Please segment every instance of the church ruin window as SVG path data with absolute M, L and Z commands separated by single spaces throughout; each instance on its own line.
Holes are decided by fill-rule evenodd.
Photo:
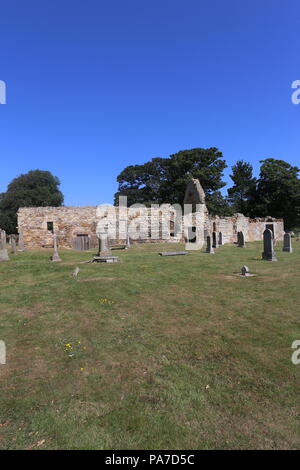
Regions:
M 54 225 L 52 221 L 48 222 L 47 223 L 47 230 L 51 232 L 52 233 L 54 233 Z

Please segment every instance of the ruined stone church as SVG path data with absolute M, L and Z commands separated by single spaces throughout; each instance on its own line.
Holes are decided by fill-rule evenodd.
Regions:
M 129 236 L 132 241 L 137 243 L 172 242 L 186 241 L 188 249 L 202 249 L 208 235 L 212 235 L 213 243 L 218 245 L 237 242 L 238 233 L 242 231 L 246 242 L 262 240 L 262 235 L 265 228 L 271 229 L 275 239 L 282 240 L 284 233 L 283 220 L 270 217 L 252 219 L 239 214 L 229 217 L 210 216 L 205 203 L 205 193 L 198 180 L 192 179 L 187 186 L 182 210 L 176 205 L 166 204 L 160 205 L 154 205 L 150 208 L 135 206 L 127 207 L 115 207 L 111 205 L 86 206 L 38 207 L 23 207 L 18 210 L 18 232 L 22 234 L 26 248 L 53 247 L 53 236 L 55 232 L 60 247 L 81 250 L 87 250 L 98 246 L 96 231 L 100 223 L 108 233 L 112 244 L 125 244 Z

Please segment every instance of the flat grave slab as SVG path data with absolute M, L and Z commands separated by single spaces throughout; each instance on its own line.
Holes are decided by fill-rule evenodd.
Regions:
M 160 252 L 159 255 L 162 256 L 170 256 L 185 255 L 189 253 L 186 251 L 174 251 L 172 252 Z
M 114 256 L 95 256 L 92 261 L 93 262 L 104 262 L 109 263 L 118 262 L 118 257 Z

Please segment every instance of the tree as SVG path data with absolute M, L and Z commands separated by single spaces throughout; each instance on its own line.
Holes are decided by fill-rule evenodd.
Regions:
M 58 188 L 60 182 L 58 178 L 52 175 L 49 171 L 36 170 L 32 170 L 25 174 L 22 174 L 13 180 L 8 186 L 6 193 L 2 193 L 0 196 L 0 227 L 8 233 L 16 233 L 17 219 L 17 212 L 20 207 L 57 206 L 61 206 L 63 202 L 63 195 Z
M 251 204 L 251 211 L 252 215 L 263 216 L 269 215 L 273 217 L 284 219 L 286 229 L 291 229 L 300 226 L 300 180 L 298 176 L 300 169 L 282 160 L 270 158 L 261 161 L 260 175 L 257 184 L 255 195 Z
M 180 151 L 172 155 L 168 158 L 161 158 L 157 157 L 142 165 L 127 166 L 118 176 L 117 180 L 119 184 L 118 191 L 115 195 L 115 204 L 117 204 L 119 195 L 128 196 L 128 205 L 139 202 L 149 206 L 152 203 L 178 203 L 182 205 L 187 183 L 191 178 L 195 178 L 199 179 L 209 201 L 209 197 L 213 200 L 212 195 L 226 184 L 222 181 L 223 171 L 227 166 L 222 154 L 217 148 L 212 147 L 207 149 L 199 148 Z M 215 197 L 215 200 L 220 197 L 220 195 Z
M 235 212 L 234 208 L 229 204 L 228 198 L 224 197 L 221 193 L 220 191 L 215 191 L 211 194 L 208 194 L 207 198 L 206 196 L 206 203 L 209 214 L 214 216 L 215 215 L 226 217 L 227 216 L 232 216 Z
M 234 184 L 233 187 L 228 189 L 228 198 L 231 205 L 235 213 L 236 212 L 243 213 L 244 215 L 248 215 L 249 207 L 249 201 L 252 197 L 256 187 L 256 180 L 253 176 L 253 168 L 251 164 L 243 161 L 244 160 L 238 160 L 232 167 L 232 173 L 230 176 Z
M 118 175 L 117 180 L 119 184 L 118 192 L 114 195 L 116 205 L 118 202 L 119 195 L 126 196 L 128 205 L 131 205 L 135 203 L 141 203 L 145 205 L 150 206 L 152 202 L 160 201 L 161 197 L 160 192 L 160 186 L 163 179 L 164 166 L 163 165 L 163 159 L 159 158 L 153 158 L 152 160 L 142 165 L 132 165 L 127 167 Z

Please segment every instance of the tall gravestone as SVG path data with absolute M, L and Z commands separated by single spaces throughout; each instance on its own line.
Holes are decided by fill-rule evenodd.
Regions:
M 14 235 L 11 235 L 10 238 L 11 243 L 12 253 L 15 254 L 17 253 L 16 240 Z
M 51 258 L 51 261 L 54 262 L 58 262 L 62 261 L 58 253 L 57 239 L 57 235 L 55 234 L 53 234 L 53 243 L 54 249 L 53 254 Z
M 217 232 L 213 231 L 215 232 L 212 232 L 212 247 L 214 248 L 218 248 Z
M 244 233 L 241 231 L 239 231 L 238 234 L 238 247 L 245 247 L 245 242 Z
M 220 246 L 223 245 L 223 237 L 222 232 L 219 232 L 218 237 L 218 243 Z
M 9 258 L 6 246 L 6 232 L 3 230 L 1 230 L 0 237 L 0 262 L 3 261 L 8 261 L 9 259 Z
M 262 259 L 270 261 L 277 261 L 276 254 L 274 250 L 273 241 L 273 235 L 271 230 L 269 229 L 265 229 L 263 233 L 263 246 Z
M 109 244 L 109 237 L 107 232 L 103 232 L 101 233 L 97 233 L 97 236 L 99 240 L 99 251 L 98 256 L 110 256 L 112 255 Z
M 206 253 L 214 254 L 214 250 L 212 246 L 212 240 L 211 236 L 207 236 L 207 240 Z
M 25 251 L 24 241 L 23 232 L 21 231 L 19 231 L 18 246 L 18 251 Z
M 205 202 L 205 193 L 198 179 L 192 179 L 187 183 L 184 199 L 184 207 L 183 226 L 186 243 L 185 248 L 187 250 L 199 250 L 204 246 L 205 242 L 203 226 L 207 217 L 207 210 Z
M 131 246 L 130 237 L 129 232 L 127 232 L 126 247 L 126 248 L 130 248 Z
M 293 249 L 292 248 L 291 239 L 291 235 L 290 233 L 286 233 L 284 234 L 283 247 L 283 251 L 287 252 L 292 253 Z

